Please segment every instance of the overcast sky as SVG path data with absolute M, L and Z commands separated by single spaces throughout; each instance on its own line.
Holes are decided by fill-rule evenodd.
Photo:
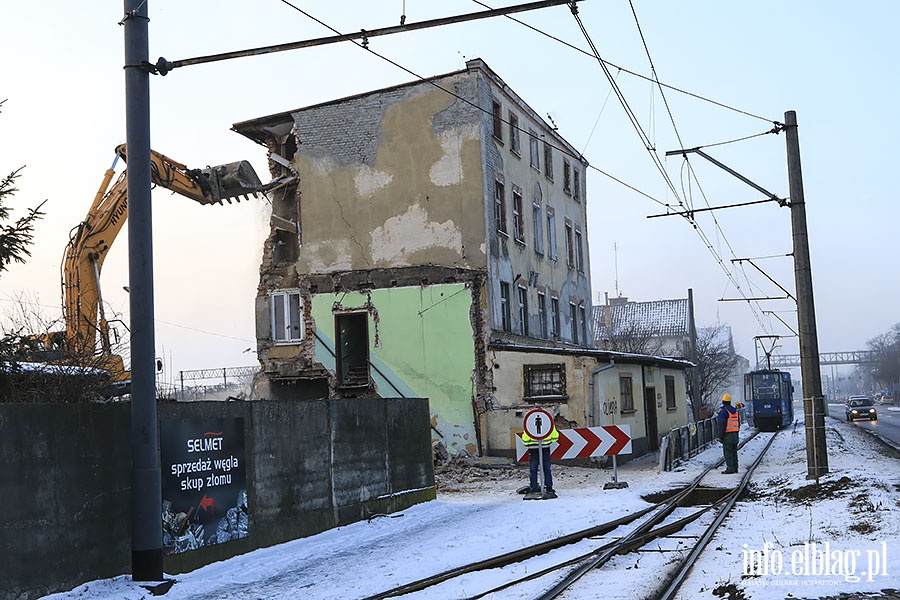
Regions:
M 588 223 L 593 291 L 642 301 L 683 297 L 693 288 L 699 325 L 731 324 L 739 353 L 754 359 L 754 336 L 791 333 L 767 311 L 774 311 L 796 330 L 792 301 L 723 302 L 719 299 L 785 295 L 748 263 L 736 269 L 731 259 L 767 257 L 753 262 L 792 293 L 794 286 L 789 209 L 770 204 L 697 214 L 697 229 L 680 216 L 647 219 L 683 202 L 696 208 L 761 200 L 763 195 L 695 155 L 686 166 L 681 156 L 665 157 L 667 151 L 714 144 L 764 133 L 790 109 L 798 116 L 820 351 L 855 351 L 899 321 L 897 260 L 898 187 L 892 162 L 900 132 L 896 110 L 899 6 L 889 0 L 852 3 L 832 1 L 687 2 L 586 0 L 578 4 L 581 21 L 634 115 L 673 185 L 664 180 L 597 61 L 584 53 L 590 45 L 566 6 L 519 14 L 517 18 L 582 50 L 578 51 L 504 17 L 373 39 L 368 46 L 409 71 L 349 43 L 184 68 L 151 80 L 152 148 L 194 168 L 247 158 L 268 181 L 264 149 L 230 130 L 233 123 L 463 68 L 467 59 L 482 57 L 538 114 L 550 116 L 561 132 L 594 166 L 650 196 L 637 193 L 593 169 L 587 171 Z M 125 142 L 122 2 L 80 3 L 53 1 L 4 3 L 0 92 L 0 171 L 7 173 L 24 164 L 13 216 L 45 199 L 46 218 L 38 225 L 32 259 L 13 267 L 0 278 L 0 310 L 8 310 L 23 293 L 49 317 L 60 315 L 59 266 L 69 231 L 83 218 L 119 143 Z M 263 200 L 207 208 L 161 189 L 153 193 L 157 348 L 172 381 L 180 370 L 256 364 L 253 307 L 268 210 Z M 150 58 L 175 60 L 334 34 L 282 0 L 149 1 Z M 372 0 L 298 0 L 292 3 L 341 33 L 397 25 L 405 12 L 407 23 L 483 9 L 473 0 Z M 789 196 L 783 133 L 705 148 L 706 152 L 779 197 Z M 122 232 L 104 266 L 102 284 L 108 311 L 127 319 L 127 234 Z M 653 74 L 660 82 L 719 103 L 714 104 L 627 73 Z M 796 339 L 784 338 L 783 352 L 798 352 Z

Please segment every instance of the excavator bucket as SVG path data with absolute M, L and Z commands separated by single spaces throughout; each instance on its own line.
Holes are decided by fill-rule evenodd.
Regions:
M 204 204 L 222 204 L 223 200 L 231 203 L 232 199 L 239 200 L 242 195 L 246 200 L 248 195 L 256 196 L 257 192 L 261 190 L 262 184 L 253 167 L 247 160 L 191 171 L 190 175 L 196 179 L 202 188 L 205 199 Z

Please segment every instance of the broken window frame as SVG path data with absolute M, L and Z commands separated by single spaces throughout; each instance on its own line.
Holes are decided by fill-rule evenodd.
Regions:
M 506 220 L 505 185 L 503 177 L 499 174 L 495 177 L 494 196 L 495 209 L 494 212 L 496 228 L 499 233 L 508 236 Z
M 560 336 L 561 319 L 560 313 L 559 298 L 555 296 L 551 296 L 551 333 L 553 339 L 558 339 Z
M 533 130 L 529 130 L 530 156 L 530 166 L 540 172 L 540 165 L 539 146 L 537 134 Z
M 572 180 L 572 194 L 573 198 L 577 201 L 581 201 L 581 177 L 580 170 L 573 166 L 572 173 L 573 171 Z
M 584 272 L 583 236 L 581 229 L 576 225 L 574 229 L 575 249 L 575 264 L 576 270 L 580 273 Z
M 508 282 L 500 282 L 500 297 L 501 325 L 501 330 L 507 332 L 511 331 L 510 287 Z
M 573 224 L 569 219 L 565 219 L 564 223 L 565 233 L 566 252 L 567 266 L 571 269 L 575 269 L 575 256 L 574 249 L 573 228 Z
M 520 136 L 520 131 L 518 118 L 516 114 L 509 110 L 509 121 L 510 143 L 510 150 L 517 156 L 521 157 Z
M 299 290 L 278 290 L 270 293 L 269 299 L 270 307 L 270 319 L 271 339 L 274 344 L 296 344 L 304 339 L 303 302 Z
M 502 119 L 502 106 L 499 100 L 495 96 L 492 99 L 492 133 L 494 138 L 501 143 L 503 142 L 502 135 L 503 124 Z
M 542 339 L 547 339 L 549 336 L 547 313 L 547 309 L 546 296 L 545 292 L 539 290 L 537 294 L 538 298 L 538 307 L 540 326 L 541 331 L 540 332 Z
M 544 144 L 544 167 L 545 177 L 550 181 L 554 180 L 553 171 L 552 146 L 545 141 Z
M 563 166 L 563 191 L 568 194 L 571 194 L 571 165 L 568 159 L 564 159 Z
M 578 319 L 577 306 L 575 302 L 570 301 L 570 309 L 571 331 L 571 338 L 573 344 L 579 344 Z
M 529 364 L 523 365 L 523 401 L 551 401 L 566 402 L 568 398 L 566 383 L 566 373 L 565 364 L 561 363 L 553 364 Z
M 592 346 L 588 337 L 587 316 L 585 304 L 583 302 L 578 305 L 579 321 L 581 332 L 582 344 L 585 346 Z

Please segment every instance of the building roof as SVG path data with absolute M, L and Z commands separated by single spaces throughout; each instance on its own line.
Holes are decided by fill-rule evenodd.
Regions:
M 688 299 L 675 299 L 644 302 L 619 302 L 613 301 L 607 305 L 596 305 L 592 307 L 592 331 L 596 342 L 614 337 L 631 333 L 649 334 L 653 337 L 681 337 L 690 335 L 690 327 Z
M 583 348 L 527 345 L 500 341 L 492 341 L 488 344 L 491 349 L 504 350 L 517 352 L 580 356 L 593 358 L 600 362 L 654 366 L 677 369 L 684 369 L 697 366 L 693 363 L 684 359 L 611 351 Z

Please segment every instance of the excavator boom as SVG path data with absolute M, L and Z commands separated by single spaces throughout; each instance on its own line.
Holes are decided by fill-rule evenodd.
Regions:
M 116 161 L 106 172 L 85 219 L 72 230 L 62 262 L 62 290 L 64 317 L 66 325 L 64 348 L 70 354 L 86 357 L 96 355 L 98 335 L 100 340 L 100 359 L 116 381 L 127 380 L 131 375 L 125 371 L 122 358 L 112 353 L 108 324 L 103 313 L 100 274 L 104 260 L 128 217 L 127 176 L 123 171 L 111 187 Z M 251 195 L 255 196 L 263 187 L 252 166 L 245 161 L 201 169 L 192 169 L 157 152 L 151 150 L 151 177 L 155 185 L 168 189 L 202 204 L 220 204 Z M 123 144 L 116 148 L 116 159 L 127 160 L 127 147 Z M 59 342 L 59 334 L 51 334 L 51 338 Z

